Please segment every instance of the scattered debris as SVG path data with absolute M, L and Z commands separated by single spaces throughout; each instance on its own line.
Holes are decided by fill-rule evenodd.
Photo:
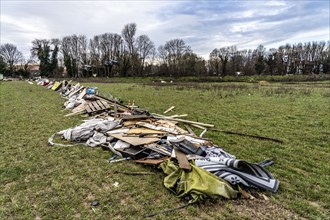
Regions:
M 114 153 L 108 160 L 109 163 L 123 162 L 128 160 L 151 166 L 159 165 L 163 171 L 168 176 L 164 178 L 164 186 L 170 190 L 177 196 L 183 198 L 189 197 L 191 203 L 203 200 L 211 197 L 236 198 L 240 195 L 251 200 L 252 196 L 243 189 L 256 188 L 273 192 L 278 191 L 279 183 L 264 167 L 274 164 L 274 160 L 268 160 L 255 164 L 240 160 L 225 151 L 204 136 L 208 129 L 215 130 L 213 124 L 181 119 L 188 114 L 166 116 L 156 113 L 152 113 L 138 107 L 133 100 L 126 105 L 111 95 L 107 98 L 99 95 L 97 87 L 85 87 L 79 84 L 73 85 L 72 82 L 43 80 L 39 85 L 44 85 L 47 81 L 47 88 L 59 92 L 66 100 L 64 107 L 69 113 L 64 116 L 84 115 L 89 118 L 83 121 L 81 125 L 60 131 L 50 137 L 48 143 L 52 146 L 73 146 L 73 144 L 67 145 L 53 143 L 54 139 L 59 136 L 67 141 L 92 147 L 99 146 Z M 117 171 L 113 173 L 132 175 L 153 175 L 153 172 L 141 172 Z M 280 142 L 280 140 L 228 131 L 218 130 L 227 133 L 255 137 Z M 191 126 L 203 130 L 198 137 Z M 171 106 L 163 113 L 165 114 L 174 110 L 175 106 Z M 162 212 L 163 213 L 186 207 L 188 204 L 180 207 Z M 118 187 L 120 183 L 116 182 L 112 186 Z M 150 217 L 159 213 L 145 216 Z

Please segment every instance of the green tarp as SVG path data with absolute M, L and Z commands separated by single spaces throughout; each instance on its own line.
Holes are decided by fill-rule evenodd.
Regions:
M 184 197 L 190 195 L 193 199 L 189 202 L 195 202 L 209 198 L 213 198 L 224 197 L 229 199 L 236 198 L 239 192 L 233 189 L 228 183 L 209 172 L 192 164 L 191 163 L 192 170 L 188 171 L 180 169 L 172 160 L 167 160 L 160 165 L 164 173 L 168 175 L 164 180 L 164 186 L 175 194 L 179 197 Z

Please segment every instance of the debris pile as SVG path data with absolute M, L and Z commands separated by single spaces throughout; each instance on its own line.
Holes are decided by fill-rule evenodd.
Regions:
M 238 159 L 218 146 L 210 140 L 203 137 L 208 128 L 214 127 L 214 125 L 181 119 L 187 115 L 177 115 L 167 116 L 149 112 L 136 106 L 134 102 L 126 105 L 114 97 L 104 97 L 99 95 L 97 87 L 87 88 L 78 83 L 74 85 L 71 81 L 59 81 L 41 80 L 38 84 L 58 92 L 67 100 L 64 104 L 64 108 L 71 111 L 66 117 L 74 115 L 88 115 L 89 119 L 84 120 L 81 125 L 60 131 L 49 138 L 48 143 L 53 146 L 72 146 L 72 144 L 65 144 L 55 143 L 54 139 L 58 136 L 75 144 L 84 144 L 91 147 L 99 146 L 113 151 L 113 156 L 109 159 L 109 163 L 131 160 L 137 163 L 159 166 L 167 176 L 164 179 L 164 186 L 180 198 L 189 198 L 190 203 L 210 198 L 222 197 L 227 198 L 236 198 L 240 195 L 248 194 L 242 189 L 256 188 L 273 192 L 278 191 L 279 183 L 264 167 L 274 162 L 270 160 L 255 164 Z M 192 126 L 204 130 L 198 137 L 192 130 Z M 176 106 L 172 106 L 162 114 L 170 113 Z

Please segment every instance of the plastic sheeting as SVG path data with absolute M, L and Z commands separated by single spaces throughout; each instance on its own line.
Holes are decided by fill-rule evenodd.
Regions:
M 64 139 L 72 141 L 87 141 L 88 139 L 88 145 L 94 147 L 98 145 L 106 142 L 106 137 L 103 133 L 113 129 L 119 126 L 120 125 L 120 121 L 109 118 L 108 120 L 100 119 L 96 119 L 84 120 L 84 123 L 76 127 L 63 130 L 57 133 L 57 135 L 62 135 Z M 52 141 L 55 136 L 54 134 L 49 140 L 48 142 L 52 145 L 57 145 L 52 142 Z
M 195 202 L 203 200 L 207 198 L 213 198 L 224 197 L 229 199 L 236 198 L 239 192 L 235 190 L 225 181 L 220 179 L 213 174 L 203 169 L 191 164 L 191 171 L 186 171 L 179 168 L 172 160 L 167 160 L 160 165 L 164 173 L 168 175 L 168 176 L 164 178 L 164 186 L 171 191 L 178 197 L 185 197 L 189 195 L 193 198 L 189 202 Z
M 106 143 L 107 139 L 107 137 L 102 133 L 98 132 L 94 132 L 94 135 L 90 138 L 87 140 L 86 144 L 91 147 L 95 147 L 102 144 Z

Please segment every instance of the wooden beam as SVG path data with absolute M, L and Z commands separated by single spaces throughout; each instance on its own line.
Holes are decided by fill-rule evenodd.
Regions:
M 191 166 L 186 156 L 186 154 L 185 154 L 181 151 L 177 149 L 175 149 L 175 151 L 176 157 L 179 163 L 179 167 L 185 170 L 191 170 Z

